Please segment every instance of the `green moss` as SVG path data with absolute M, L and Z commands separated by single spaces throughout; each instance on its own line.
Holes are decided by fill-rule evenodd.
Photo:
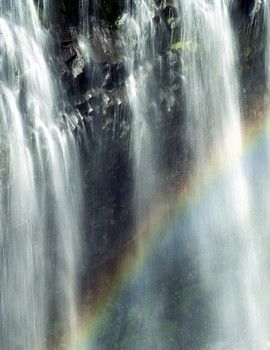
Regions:
M 168 25 L 172 25 L 172 24 L 175 20 L 175 18 L 173 17 L 168 17 L 166 20 L 168 24 Z
M 178 51 L 188 50 L 186 51 L 196 52 L 198 50 L 198 46 L 197 42 L 190 40 L 186 41 L 181 41 L 175 42 L 170 45 L 170 50 L 180 52 Z

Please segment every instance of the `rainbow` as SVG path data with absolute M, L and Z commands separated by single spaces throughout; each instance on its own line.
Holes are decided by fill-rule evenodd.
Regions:
M 120 257 L 118 265 L 112 279 L 113 281 L 110 286 L 97 296 L 94 307 L 92 302 L 85 302 L 82 306 L 82 312 L 80 320 L 80 327 L 78 337 L 75 345 L 71 350 L 87 350 L 91 349 L 97 333 L 104 327 L 107 316 L 107 312 L 106 305 L 115 299 L 128 284 L 131 280 L 135 278 L 151 252 L 155 248 L 155 244 L 164 233 L 168 224 L 177 219 L 183 219 L 188 208 L 199 203 L 204 197 L 209 188 L 219 181 L 234 163 L 237 159 L 238 155 L 229 160 L 226 165 L 219 161 L 218 152 L 216 156 L 209 160 L 208 170 L 209 177 L 204 181 L 194 176 L 184 185 L 177 190 L 174 195 L 162 200 L 162 204 L 153 209 L 150 216 L 146 218 L 135 236 L 134 244 Z M 244 150 L 241 156 L 243 158 L 248 156 L 258 149 L 264 140 L 270 136 L 268 123 L 264 118 L 260 118 L 245 127 L 244 140 L 243 139 Z

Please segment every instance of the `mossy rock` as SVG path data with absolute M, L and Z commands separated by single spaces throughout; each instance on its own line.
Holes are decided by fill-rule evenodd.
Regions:
M 182 51 L 186 51 L 195 52 L 198 50 L 198 46 L 197 42 L 190 40 L 186 41 L 181 41 L 175 42 L 170 45 L 170 50 L 177 52 Z

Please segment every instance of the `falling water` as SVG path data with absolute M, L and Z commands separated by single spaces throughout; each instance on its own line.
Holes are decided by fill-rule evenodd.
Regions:
M 123 17 L 117 23 L 121 41 L 111 28 L 104 28 L 88 14 L 94 13 L 99 1 L 79 0 L 80 23 L 78 40 L 81 51 L 76 47 L 76 60 L 81 62 L 80 73 L 90 83 L 83 97 L 93 92 L 109 94 L 101 79 L 119 64 L 119 56 L 123 55 L 126 79 L 126 85 L 116 82 L 117 89 L 126 91 L 131 113 L 131 153 L 133 186 L 132 191 L 135 230 L 142 235 L 134 240 L 136 247 L 132 253 L 142 259 L 147 249 L 151 251 L 119 294 L 120 303 L 111 303 L 119 323 L 108 324 L 109 334 L 116 334 L 118 348 L 147 349 L 191 348 L 187 344 L 199 344 L 199 350 L 261 350 L 269 348 L 270 306 L 269 297 L 268 230 L 270 219 L 268 192 L 270 171 L 269 152 L 269 140 L 264 154 L 247 164 L 243 156 L 243 124 L 241 119 L 237 62 L 238 51 L 229 12 L 232 0 L 179 0 L 164 2 L 149 0 L 127 0 Z M 40 3 L 47 21 L 50 1 L 18 0 L 0 0 L 0 282 L 0 348 L 4 350 L 46 350 L 56 343 L 64 349 L 76 349 L 78 289 L 81 247 L 80 243 L 82 202 L 79 159 L 75 141 L 57 108 L 60 87 L 52 78 L 47 42 L 48 33 L 40 24 L 36 3 Z M 162 109 L 160 91 L 169 90 L 167 97 L 179 92 L 179 101 L 182 85 L 185 93 L 185 140 L 187 149 L 180 151 L 191 156 L 193 180 L 201 184 L 203 189 L 199 202 L 187 208 L 180 222 L 175 218 L 156 235 L 151 249 L 147 246 L 140 228 L 147 230 L 154 227 L 151 211 L 158 201 L 160 188 L 161 146 L 158 137 L 162 110 L 171 115 L 167 106 Z M 269 91 L 270 81 L 270 0 L 257 0 L 251 15 L 254 19 L 264 8 L 266 32 L 266 73 Z M 206 303 L 197 312 L 205 324 L 196 324 L 189 306 L 185 304 L 185 294 L 195 290 Z M 97 145 L 93 163 L 102 177 L 104 168 L 102 151 L 107 146 L 100 120 L 96 137 Z M 182 273 L 187 281 L 189 267 L 183 266 L 182 254 L 187 254 L 195 273 L 199 271 L 199 282 L 192 290 L 177 274 Z M 173 65 L 172 60 L 179 61 L 182 68 L 175 76 L 176 90 L 171 89 L 170 74 L 164 75 L 168 81 L 162 81 L 159 69 Z M 98 189 L 110 179 L 101 178 L 96 189 L 91 189 L 90 200 L 102 197 Z M 119 41 L 116 46 L 121 52 L 110 58 L 110 39 Z M 106 337 L 97 340 L 105 350 L 104 344 L 114 344 L 115 337 Z M 181 32 L 181 37 L 175 45 L 166 42 L 173 27 L 172 40 Z M 162 25 L 167 28 L 166 38 L 158 44 L 157 32 L 165 30 Z M 117 107 L 112 116 L 114 127 L 121 111 Z M 187 337 L 194 337 L 191 323 L 198 332 L 195 343 Z M 174 18 L 175 4 L 181 19 Z M 194 241 L 196 246 L 183 252 Z
M 157 104 L 158 96 L 156 90 L 157 86 L 156 67 L 158 59 L 156 47 L 156 30 L 154 21 L 155 5 L 151 0 L 137 0 L 133 2 L 126 0 L 126 12 L 121 21 L 121 31 L 123 39 L 125 67 L 127 77 L 126 82 L 126 89 L 132 116 L 131 133 L 131 147 L 133 179 L 133 213 L 135 221 L 135 230 L 139 231 L 144 219 L 149 215 L 157 197 L 160 179 L 157 173 L 157 154 L 160 146 L 155 134 L 154 125 L 158 123 L 159 117 Z M 144 315 L 132 330 L 129 324 L 126 328 L 126 332 L 131 334 L 131 349 L 154 349 L 162 346 L 163 341 L 157 333 L 157 328 L 153 319 L 158 320 L 162 312 L 164 306 L 160 297 L 153 298 L 151 286 L 155 280 L 156 272 L 156 262 L 154 257 L 150 267 L 140 269 L 139 279 L 129 292 L 130 301 L 127 307 L 133 308 L 138 303 L 144 310 Z M 139 239 L 134 241 L 138 255 L 143 249 Z M 143 302 L 145 296 L 149 297 L 147 305 Z M 120 346 L 126 347 L 120 342 Z
M 90 33 L 89 18 L 89 0 L 80 0 L 79 10 L 80 22 L 80 34 L 85 37 L 88 37 Z
M 88 1 L 90 0 L 80 0 L 79 3 L 79 33 L 78 40 L 80 49 L 83 56 L 87 63 L 90 63 L 94 54 L 90 43 L 90 35 L 92 31 L 92 24 L 91 26 L 89 15 L 90 11 L 95 15 L 97 15 L 97 4 L 96 0 Z
M 89 14 L 89 0 L 80 0 L 79 5 L 79 17 L 80 21 L 79 22 L 79 39 L 78 37 L 79 45 L 80 47 L 83 55 L 89 63 L 90 57 L 89 37 L 90 33 Z
M 270 12 L 270 4 L 268 0 L 263 0 L 264 8 L 264 12 L 266 27 L 266 43 L 265 66 L 266 76 L 266 80 L 268 91 L 269 94 L 270 88 L 270 20 L 269 16 Z M 255 3 L 254 9 L 258 9 L 261 5 L 262 1 L 257 0 Z
M 220 169 L 229 169 L 212 192 L 207 194 L 207 203 L 203 203 L 203 207 L 193 211 L 190 226 L 197 238 L 199 263 L 204 288 L 212 301 L 211 317 L 208 321 L 209 338 L 207 349 L 265 349 L 267 342 L 265 324 L 262 311 L 263 307 L 261 303 L 264 291 L 264 281 L 258 255 L 260 251 L 253 223 L 250 216 L 251 211 L 249 186 L 244 165 L 242 161 L 242 136 L 236 63 L 237 63 L 237 51 L 229 15 L 230 0 L 195 0 L 181 2 L 183 25 L 182 43 L 184 64 L 183 71 L 185 78 L 187 142 L 192 152 L 196 174 L 206 184 L 211 181 L 213 169 L 211 162 Z
M 155 171 L 154 148 L 153 134 L 151 124 L 151 109 L 150 102 L 152 93 L 151 86 L 154 82 L 153 65 L 155 57 L 155 50 L 154 46 L 155 40 L 155 31 L 153 19 L 154 15 L 154 6 L 152 1 L 138 0 L 133 4 L 129 1 L 126 2 L 127 13 L 124 15 L 123 22 L 124 50 L 126 70 L 129 77 L 127 81 L 127 92 L 132 112 L 132 143 L 133 149 L 132 151 L 134 159 L 133 166 L 134 184 L 133 188 L 134 192 L 134 207 L 137 224 L 139 224 L 143 217 L 146 213 L 153 198 L 157 184 L 157 179 Z
M 1 220 L 0 245 L 0 348 L 7 350 L 19 349 L 26 350 L 40 350 L 46 348 L 53 328 L 52 319 L 58 319 L 58 338 L 62 335 L 67 337 L 66 349 L 72 344 L 76 327 L 76 278 L 78 266 L 81 197 L 80 188 L 79 166 L 75 142 L 70 132 L 57 125 L 56 92 L 46 61 L 46 34 L 41 27 L 33 0 L 19 1 L 0 1 L 0 29 L 1 35 L 0 54 L 1 172 L 1 203 L 0 210 Z

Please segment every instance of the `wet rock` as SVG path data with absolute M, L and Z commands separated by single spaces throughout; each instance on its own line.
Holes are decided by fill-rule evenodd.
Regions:
M 68 42 L 70 43 L 62 43 L 61 46 L 60 54 L 60 58 L 63 62 L 68 63 L 76 58 L 77 54 L 75 47 L 73 42 Z
M 156 6 L 160 6 L 162 2 L 162 0 L 154 0 L 154 1 L 156 5 Z
M 99 64 L 101 63 L 105 63 L 109 61 L 110 61 L 110 59 L 108 55 L 106 53 L 105 48 L 103 45 L 103 40 L 96 36 L 94 38 L 90 39 L 91 55 L 91 59 L 95 60 L 93 61 Z
M 172 18 L 177 18 L 178 14 L 178 12 L 175 6 L 167 4 L 162 8 L 161 14 L 162 12 L 162 14 L 165 19 Z
M 76 59 L 72 59 L 68 62 L 72 63 L 70 64 L 72 73 L 74 78 L 75 78 L 82 74 L 86 63 L 84 58 L 83 56 L 77 47 L 76 48 L 76 55 L 74 58 Z
M 112 90 L 119 87 L 120 85 L 124 83 L 125 72 L 125 68 L 123 62 L 117 62 L 119 63 L 109 65 L 105 68 L 107 72 L 105 79 L 102 86 L 103 86 L 104 89 L 108 90 Z
M 90 103 L 87 101 L 85 101 L 81 103 L 76 106 L 77 110 L 84 116 L 88 116 L 89 114 L 92 110 Z

